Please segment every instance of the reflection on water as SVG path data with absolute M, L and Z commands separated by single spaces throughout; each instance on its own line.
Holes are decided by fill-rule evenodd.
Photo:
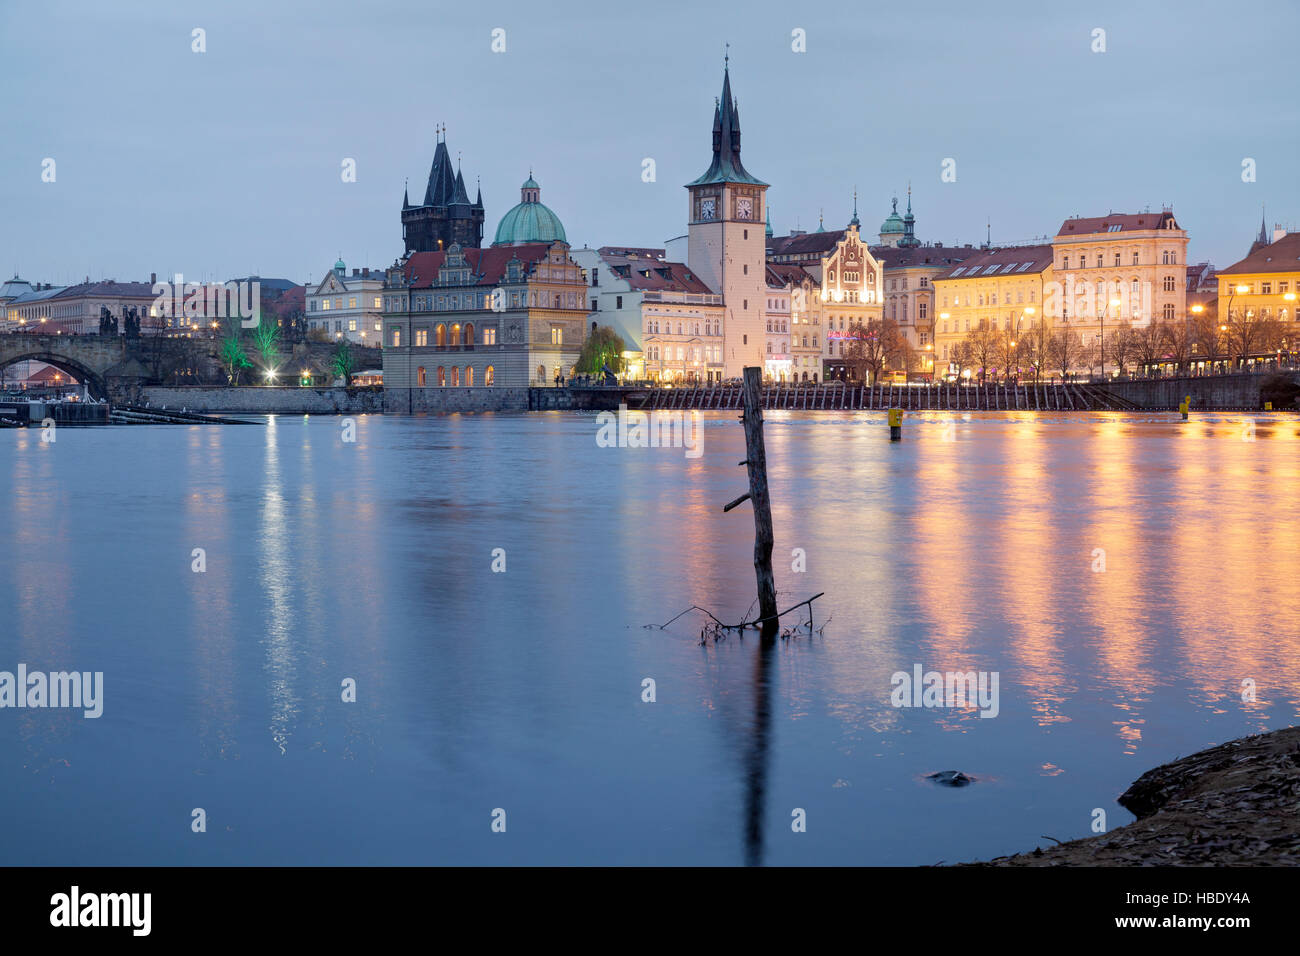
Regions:
M 755 635 L 700 645 L 698 617 L 646 630 L 694 603 L 735 621 L 753 604 L 752 520 L 720 509 L 743 488 L 743 436 L 731 413 L 706 417 L 702 458 L 671 449 L 598 449 L 594 417 L 561 414 L 358 420 L 357 443 L 342 442 L 338 419 L 282 417 L 243 427 L 63 429 L 51 446 L 34 429 L 0 433 L 0 532 L 11 547 L 9 573 L 0 578 L 0 666 L 105 671 L 105 716 L 92 722 L 62 711 L 0 709 L 0 759 L 9 781 L 0 810 L 22 822 L 4 863 L 926 863 L 994 855 L 1035 846 L 1039 834 L 1085 836 L 1095 806 L 1124 822 L 1113 797 L 1146 768 L 1217 741 L 1293 723 L 1300 701 L 1300 664 L 1290 645 L 1297 594 L 1297 421 L 1262 415 L 1249 442 L 1237 415 L 1207 416 L 1184 424 L 1167 415 L 913 415 L 892 445 L 882 416 L 767 413 L 777 581 L 784 606 L 825 591 L 814 607 L 825 632 L 763 647 Z M 918 664 L 928 670 L 999 672 L 1000 715 L 984 720 L 976 708 L 892 708 L 890 675 Z M 925 784 L 924 774 L 951 768 L 975 775 L 980 783 L 954 791 Z M 207 808 L 212 839 L 190 840 L 188 809 Z M 490 833 L 492 808 L 508 809 L 508 834 Z M 657 682 L 655 703 L 639 700 L 645 676 Z M 807 811 L 807 833 L 791 830 L 794 808 Z M 357 681 L 355 704 L 340 696 L 346 678 Z M 505 552 L 506 572 L 492 572 L 494 549 Z

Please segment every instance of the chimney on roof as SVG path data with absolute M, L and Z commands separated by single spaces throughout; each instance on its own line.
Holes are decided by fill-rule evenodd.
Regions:
M 151 272 L 150 277 L 150 285 L 152 286 L 156 284 L 156 273 Z
M 359 276 L 360 272 L 359 268 L 354 267 L 352 271 L 353 277 L 355 277 Z
M 362 267 L 362 274 L 364 277 L 368 277 L 370 273 L 369 267 Z

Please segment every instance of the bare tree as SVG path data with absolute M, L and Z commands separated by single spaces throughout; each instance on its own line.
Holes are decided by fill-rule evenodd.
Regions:
M 979 368 L 979 380 L 982 385 L 988 369 L 994 366 L 1000 346 L 1000 333 L 990 322 L 979 320 L 976 328 L 967 333 L 964 340 L 969 344 L 973 368 Z
M 1109 335 L 1103 343 L 1103 350 L 1117 370 L 1121 377 L 1126 377 L 1128 368 L 1133 359 L 1134 349 L 1134 331 L 1132 326 L 1127 323 L 1123 323 Z
M 1167 352 L 1177 365 L 1178 369 L 1185 373 L 1189 373 L 1195 341 L 1195 331 L 1189 322 L 1185 320 L 1164 323 L 1164 335 Z
M 1222 327 L 1215 314 L 1208 312 L 1197 317 L 1192 324 L 1194 344 L 1197 355 L 1203 356 L 1211 365 L 1227 357 L 1226 327 Z
M 848 345 L 845 357 L 846 363 L 851 364 L 871 376 L 863 375 L 864 380 L 872 384 L 877 382 L 884 369 L 892 363 L 898 363 L 902 349 L 906 342 L 894 319 L 878 319 L 873 318 L 864 323 L 860 320 L 853 323 L 847 331 Z
M 1083 351 L 1084 347 L 1078 333 L 1066 327 L 1053 332 L 1047 345 L 1048 357 L 1048 364 L 1059 370 L 1063 380 L 1068 378 L 1072 369 L 1079 365 L 1084 356 Z
M 1228 354 L 1235 357 L 1238 369 L 1244 366 L 1246 358 L 1275 350 L 1281 337 L 1281 330 L 1278 322 L 1269 315 L 1244 308 L 1234 311 L 1227 320 L 1226 341 L 1226 350 Z

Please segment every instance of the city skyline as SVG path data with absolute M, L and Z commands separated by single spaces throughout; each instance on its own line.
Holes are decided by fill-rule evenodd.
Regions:
M 42 11 L 6 10 L 0 49 L 14 72 L 42 76 L 20 105 L 9 90 L 0 202 L 20 229 L 7 229 L 0 250 L 3 274 L 57 283 L 181 273 L 199 280 L 252 274 L 318 281 L 339 254 L 351 265 L 383 268 L 402 253 L 398 218 L 404 185 L 419 191 L 433 157 L 436 129 L 445 123 L 449 150 L 482 186 L 489 234 L 532 171 L 575 246 L 659 245 L 685 231 L 686 191 L 707 151 L 702 141 L 728 42 L 748 161 L 769 183 L 774 232 L 842 228 L 852 214 L 855 188 L 864 235 L 870 238 L 910 183 L 920 239 L 947 245 L 1022 242 L 1053 235 L 1065 218 L 1173 207 L 1190 234 L 1189 259 L 1224 267 L 1243 258 L 1262 221 L 1292 227 L 1298 186 L 1282 178 L 1297 144 L 1293 111 L 1251 95 L 1284 75 L 1286 24 L 1234 47 L 1206 29 L 1212 7 L 1196 4 L 1172 14 L 1107 7 L 1076 15 L 1011 3 L 997 10 L 950 8 L 920 22 L 891 10 L 865 25 L 759 6 L 735 18 L 709 12 L 646 18 L 636 26 L 639 49 L 590 43 L 591 36 L 629 37 L 629 25 L 581 4 L 540 22 L 516 5 L 482 14 L 409 8 L 410 33 L 387 37 L 380 22 L 313 14 L 315 7 L 293 4 L 274 10 L 182 6 L 152 18 L 125 10 L 82 15 L 54 48 L 22 41 L 48 24 Z M 1300 22 L 1298 11 L 1275 4 L 1274 17 Z M 1256 182 L 1242 182 L 1242 161 L 1255 160 Z M 55 182 L 41 182 L 45 159 L 55 160 Z M 356 162 L 356 182 L 343 182 L 342 163 Z M 940 181 L 948 159 L 955 160 L 956 182 Z M 1096 28 L 1105 30 L 1106 52 L 1093 52 Z M 203 29 L 204 53 L 192 52 L 194 28 Z M 1231 115 L 1242 135 L 1225 136 L 1224 115 Z M 654 182 L 643 181 L 646 159 L 654 160 Z M 457 77 L 440 96 L 438 75 Z M 313 70 L 325 57 L 339 69 Z M 431 90 L 405 103 L 410 88 Z

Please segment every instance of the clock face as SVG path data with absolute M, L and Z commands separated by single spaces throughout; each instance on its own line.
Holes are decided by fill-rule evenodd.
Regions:
M 700 217 L 704 220 L 711 220 L 715 218 L 716 212 L 716 200 L 713 198 L 706 198 L 701 200 L 700 209 Z
M 753 217 L 753 199 L 746 197 L 737 198 L 737 218 L 743 220 L 751 220 Z

